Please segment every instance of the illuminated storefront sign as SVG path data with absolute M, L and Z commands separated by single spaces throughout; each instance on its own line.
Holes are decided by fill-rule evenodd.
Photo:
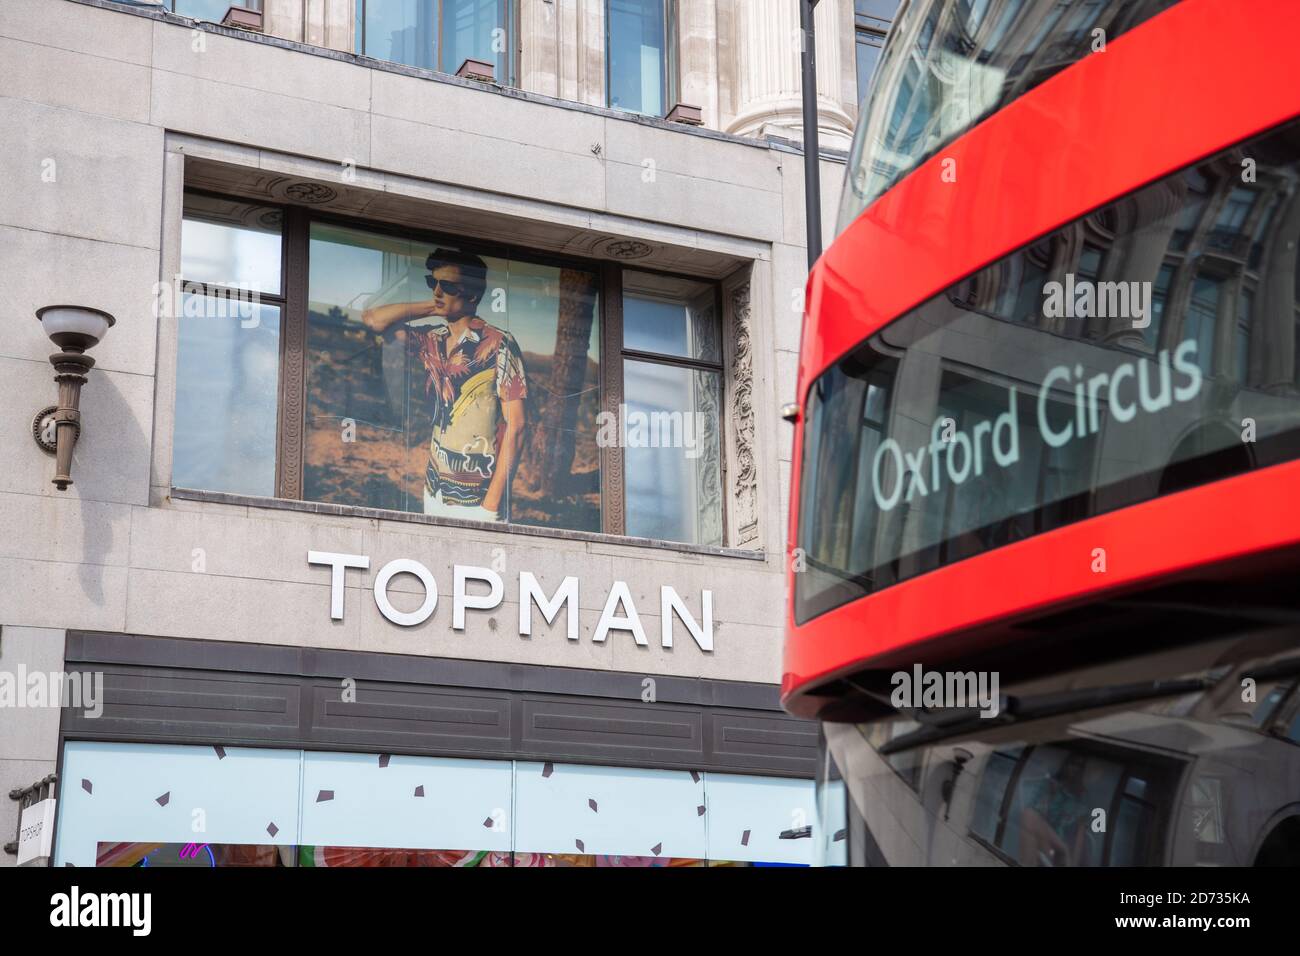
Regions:
M 373 588 L 376 605 L 387 621 L 408 628 L 426 622 L 436 610 L 439 598 L 438 585 L 427 567 L 414 559 L 400 558 L 387 562 L 374 577 Z M 522 570 L 518 576 L 519 635 L 531 636 L 534 609 L 538 610 L 547 623 L 554 623 L 562 607 L 567 606 L 567 639 L 579 641 L 579 578 L 567 575 L 549 598 L 534 574 Z M 452 630 L 464 631 L 467 610 L 491 610 L 502 605 L 506 589 L 501 575 L 490 568 L 455 565 L 453 569 Z M 712 591 L 701 590 L 701 617 L 698 622 L 675 589 L 666 585 L 660 587 L 661 644 L 665 649 L 673 646 L 674 618 L 679 619 L 702 652 L 713 651 Z M 627 631 L 641 647 L 649 643 L 627 583 L 615 580 L 610 588 L 591 640 L 603 644 L 610 631 Z M 328 552 L 308 551 L 308 564 L 331 567 L 331 619 L 343 620 L 346 569 L 370 569 L 370 556 Z M 389 582 L 398 574 L 409 574 L 421 581 L 426 594 L 422 603 L 415 611 L 403 612 L 390 603 Z M 487 587 L 487 593 L 469 593 L 470 581 Z

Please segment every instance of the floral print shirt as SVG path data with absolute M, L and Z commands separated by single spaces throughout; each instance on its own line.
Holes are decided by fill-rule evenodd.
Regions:
M 420 331 L 419 357 L 427 372 L 426 389 L 434 424 L 425 484 L 430 496 L 441 492 L 444 504 L 480 506 L 496 467 L 500 440 L 505 428 L 502 403 L 526 398 L 527 386 L 521 350 L 511 335 L 475 316 L 455 343 L 450 326 L 443 324 Z

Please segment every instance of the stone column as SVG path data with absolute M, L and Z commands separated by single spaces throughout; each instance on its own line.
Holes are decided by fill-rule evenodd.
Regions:
M 726 129 L 733 134 L 755 136 L 771 134 L 793 139 L 802 138 L 801 63 L 801 36 L 798 3 L 793 0 L 743 0 L 733 6 L 735 75 L 734 94 L 736 112 Z M 822 0 L 816 11 L 818 90 L 818 121 L 821 146 L 847 150 L 852 138 L 852 120 L 840 99 L 843 91 L 841 33 L 844 28 L 843 0 Z
M 559 96 L 559 21 L 555 3 L 547 0 L 520 0 L 519 28 L 520 32 L 520 85 L 522 89 L 544 95 Z
M 605 0 L 578 0 L 572 44 L 570 48 L 572 57 L 575 62 L 575 89 L 573 99 L 589 105 L 605 106 Z
M 301 42 L 303 37 L 303 0 L 264 0 L 263 6 L 264 24 L 264 32 L 268 35 Z
M 346 52 L 360 52 L 353 50 L 355 31 L 355 0 L 264 0 L 264 31 L 269 35 Z
M 527 91 L 592 105 L 604 105 L 604 0 L 520 0 L 520 87 Z
M 678 57 L 678 101 L 701 108 L 703 126 L 712 129 L 719 129 L 719 64 L 718 41 L 718 5 L 716 0 L 679 0 L 677 29 Z M 676 103 L 666 103 L 664 108 L 669 111 Z

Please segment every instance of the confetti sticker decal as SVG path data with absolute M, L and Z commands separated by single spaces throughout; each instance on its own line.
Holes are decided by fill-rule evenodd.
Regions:
M 693 781 L 698 784 L 700 781 L 700 775 L 696 770 L 691 770 L 690 775 Z
M 594 812 L 598 812 L 597 800 L 589 798 L 588 803 L 589 808 Z
M 391 759 L 391 755 L 387 754 L 380 754 L 378 760 L 378 764 L 380 768 L 387 768 Z
M 421 798 L 425 797 L 424 789 L 424 785 L 420 785 L 415 788 L 414 797 Z
M 575 839 L 575 845 L 579 852 L 585 852 L 585 847 L 584 842 L 580 839 Z
M 703 816 L 706 812 L 706 806 L 702 804 L 697 807 L 697 816 Z
M 743 833 L 741 840 L 741 846 L 748 846 L 751 831 L 747 829 Z
M 483 824 L 484 827 L 490 829 L 493 827 L 493 820 L 491 816 L 487 817 Z
M 652 854 L 657 857 L 661 854 L 662 848 L 662 843 L 658 843 L 651 848 Z
M 81 782 L 82 789 L 89 794 L 93 794 L 93 786 L 91 782 L 87 779 L 83 778 Z
M 274 838 L 279 831 L 279 829 L 274 822 L 268 824 L 266 829 L 269 835 Z
M 169 790 L 155 799 L 159 806 L 164 807 L 169 803 L 170 797 L 170 792 Z
M 553 772 L 553 764 L 550 762 L 546 762 L 543 767 L 542 774 L 543 778 L 549 778 Z
M 216 755 L 219 760 L 226 758 L 226 752 L 224 747 L 220 745 L 214 745 L 214 751 Z
M 330 790 L 319 790 L 316 802 L 322 802 L 334 800 L 334 791 Z

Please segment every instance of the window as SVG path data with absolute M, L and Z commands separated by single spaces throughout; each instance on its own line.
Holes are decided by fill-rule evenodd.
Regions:
M 202 20 L 220 23 L 232 5 L 236 5 L 258 11 L 262 10 L 262 0 L 242 0 L 236 4 L 232 4 L 231 0 L 156 0 L 165 8 L 181 16 L 196 20 Z
M 856 63 L 858 96 L 859 103 L 865 98 L 871 77 L 878 62 L 887 32 L 897 6 L 896 0 L 855 0 Z
M 1091 30 L 1101 28 L 1110 41 L 1174 4 L 1177 0 L 1066 0 L 1037 2 L 973 0 L 912 0 L 891 26 L 898 4 L 892 0 L 855 0 L 860 116 L 848 162 L 838 224 L 840 232 L 877 197 L 921 163 L 983 119 L 1091 52 Z M 893 36 L 885 50 L 875 48 L 888 31 Z M 876 74 L 868 102 L 864 80 Z
M 234 200 L 189 197 L 182 232 L 182 273 L 186 280 L 175 292 L 179 345 L 173 457 L 173 481 L 177 486 L 209 488 L 258 496 L 274 496 L 276 484 L 276 441 L 281 317 L 283 308 L 280 210 Z
M 173 486 L 191 490 L 285 498 L 452 518 L 631 536 L 711 546 L 723 545 L 722 356 L 719 289 L 713 284 L 671 275 L 627 271 L 599 262 L 557 259 L 517 249 L 389 229 L 209 195 L 187 194 L 182 235 L 183 282 L 177 291 L 178 359 Z
M 1171 800 L 1178 777 L 1177 766 L 1146 757 L 1137 751 L 1083 746 L 1071 741 L 990 752 L 981 778 L 970 823 L 970 833 L 1008 860 L 1024 866 L 1140 866 L 1161 863 Z M 1114 823 L 1110 834 L 1094 825 L 1100 810 Z
M 715 287 L 709 285 L 650 274 L 628 272 L 623 275 L 623 373 L 627 419 L 625 456 L 627 533 L 634 536 L 715 545 L 722 544 L 722 526 L 719 411 L 722 403 L 721 340 Z
M 511 255 L 483 256 L 450 242 L 432 243 L 324 223 L 310 226 L 307 334 L 304 498 L 335 503 L 594 531 L 600 530 L 599 457 L 595 434 L 599 378 L 598 277 L 595 272 L 525 261 Z
M 916 721 L 900 718 L 858 726 L 869 744 L 877 750 L 894 740 L 904 737 L 920 729 L 921 725 Z M 924 764 L 925 750 L 921 748 L 911 748 L 887 755 L 882 757 L 894 772 L 914 791 L 920 790 L 922 772 Z
M 1181 489 L 1300 457 L 1300 403 L 1293 392 L 1265 388 L 1266 380 L 1300 380 L 1300 342 L 1292 328 L 1298 309 L 1292 291 L 1298 229 L 1295 218 L 1278 213 L 1260 254 L 1261 272 L 1241 271 L 1215 252 L 1210 221 L 1254 233 L 1251 217 L 1263 214 L 1271 196 L 1289 203 L 1300 168 L 1300 123 L 1291 122 L 1247 142 L 1251 155 L 1261 157 L 1259 182 L 1248 196 L 1229 177 L 1213 175 L 1225 160 L 1211 157 L 1121 198 L 1091 215 L 1086 244 L 1079 244 L 1080 219 L 990 264 L 880 329 L 813 381 L 806 399 L 799 531 L 808 569 L 795 577 L 795 618 L 799 623 L 874 591 L 1005 544 Z M 1258 437 L 1244 449 L 1237 423 L 1248 418 L 1260 424 Z M 887 409 L 883 428 L 863 411 L 874 400 Z M 1041 253 L 1077 245 L 1077 259 Z M 1182 206 L 1156 206 L 1157 198 L 1182 195 Z M 1021 289 L 999 289 L 1001 278 L 1018 278 Z M 1260 366 L 1251 380 L 1251 358 Z
M 1244 385 L 1251 383 L 1250 372 L 1250 354 L 1254 301 L 1254 294 L 1250 289 L 1241 288 L 1237 298 L 1237 318 L 1235 339 L 1237 380 Z
M 1258 194 L 1254 191 L 1243 187 L 1234 187 L 1228 195 L 1221 209 L 1209 238 L 1209 244 L 1214 248 L 1230 252 L 1235 251 L 1243 237 L 1242 230 L 1253 209 Z
M 674 104 L 676 96 L 676 0 L 606 0 L 607 55 L 607 105 L 612 108 L 652 116 L 663 116 Z
M 467 58 L 493 63 L 496 82 L 514 86 L 516 79 L 514 48 L 516 3 L 512 0 L 356 0 L 356 51 L 367 56 L 447 73 L 456 73 Z
M 216 746 L 70 741 L 63 746 L 66 778 L 82 782 L 58 801 L 57 866 L 464 867 L 640 867 L 726 865 L 808 865 L 813 841 L 788 838 L 793 821 L 812 817 L 813 781 L 723 773 L 582 765 L 553 762 Z M 207 828 L 199 838 L 192 829 L 192 807 L 207 811 Z

